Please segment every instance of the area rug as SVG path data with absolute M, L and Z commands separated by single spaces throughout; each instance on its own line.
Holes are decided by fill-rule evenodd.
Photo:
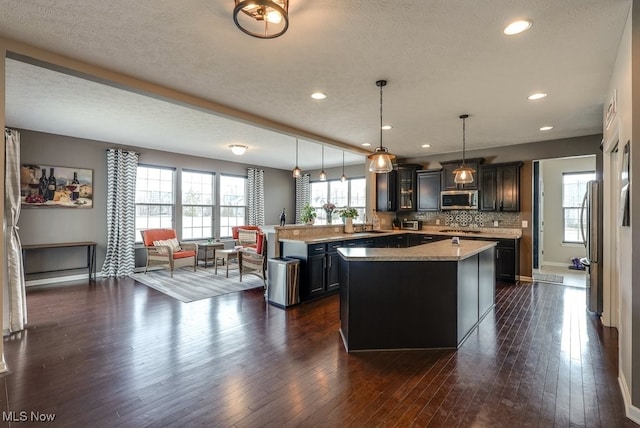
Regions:
M 538 273 L 534 273 L 533 276 L 534 281 L 547 282 L 554 283 L 558 283 L 562 284 L 564 280 L 564 279 L 563 275 L 550 274 Z
M 214 269 L 197 268 L 196 272 L 185 268 L 181 268 L 174 271 L 173 279 L 170 276 L 170 272 L 165 269 L 150 271 L 146 273 L 137 273 L 130 275 L 133 279 L 166 295 L 185 303 L 246 290 L 264 287 L 261 279 L 253 275 L 243 275 L 243 281 L 239 282 L 239 274 L 237 270 L 229 270 L 229 278 L 225 277 L 224 269 L 218 269 L 218 275 L 214 275 Z

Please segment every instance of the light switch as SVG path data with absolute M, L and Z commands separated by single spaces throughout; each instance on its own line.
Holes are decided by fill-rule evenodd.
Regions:
M 522 228 L 527 228 L 528 226 L 528 222 L 527 220 L 523 220 L 522 223 Z
M 300 231 L 298 230 L 293 230 L 293 235 L 295 236 L 299 235 Z
M 493 222 L 493 226 L 496 227 L 498 227 L 499 223 L 499 222 L 498 220 L 494 220 Z
M 440 219 L 436 219 L 436 225 L 440 225 Z

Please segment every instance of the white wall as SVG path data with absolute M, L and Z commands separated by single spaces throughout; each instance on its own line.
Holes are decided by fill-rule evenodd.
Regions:
M 595 156 L 552 159 L 540 161 L 540 173 L 542 178 L 544 191 L 543 204 L 543 219 L 544 223 L 543 242 L 543 264 L 570 266 L 572 257 L 585 257 L 585 247 L 580 244 L 569 244 L 563 243 L 563 221 L 562 198 L 562 178 L 564 173 L 591 171 L 595 172 L 596 168 Z
M 617 54 L 607 96 L 603 101 L 605 108 L 603 119 L 608 105 L 615 92 L 616 96 L 616 114 L 613 123 L 603 133 L 605 143 L 604 152 L 604 196 L 604 237 L 614 237 L 614 242 L 605 240 L 604 256 L 605 296 L 608 290 L 618 288 L 618 300 L 610 304 L 617 305 L 619 312 L 619 378 L 628 416 L 640 424 L 640 379 L 637 374 L 640 370 L 640 339 L 634 329 L 640 332 L 640 318 L 633 319 L 633 304 L 634 295 L 640 295 L 640 279 L 633 285 L 633 252 L 632 227 L 640 225 L 640 210 L 634 210 L 632 192 L 631 227 L 621 227 L 618 221 L 616 207 L 609 202 L 616 199 L 612 192 L 617 189 L 610 189 L 610 183 L 615 182 L 615 175 L 620 173 L 611 162 L 611 153 L 616 143 L 620 143 L 620 153 L 626 141 L 631 141 L 631 152 L 640 151 L 633 146 L 640 146 L 632 140 L 633 126 L 633 101 L 640 107 L 640 100 L 632 93 L 633 87 L 639 84 L 633 85 L 632 60 L 637 56 L 636 61 L 640 60 L 640 46 L 633 46 L 632 41 L 636 36 L 631 34 L 640 30 L 640 21 L 633 23 L 631 13 L 628 18 Z M 631 159 L 631 178 L 633 182 L 634 171 L 640 159 Z M 633 7 L 635 15 L 639 13 L 640 1 L 634 0 Z M 617 284 L 611 282 L 613 277 Z M 606 257 L 610 253 L 614 257 Z M 617 275 L 611 274 L 617 270 Z M 636 345 L 634 350 L 634 337 Z

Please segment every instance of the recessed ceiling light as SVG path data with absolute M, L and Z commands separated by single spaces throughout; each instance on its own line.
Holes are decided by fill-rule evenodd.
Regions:
M 518 20 L 509 24 L 504 30 L 504 35 L 513 35 L 521 33 L 531 28 L 532 24 L 532 20 Z
M 534 93 L 528 96 L 528 100 L 538 100 L 547 97 L 548 94 L 543 92 L 537 92 L 539 93 Z
M 432 146 L 429 144 L 424 144 L 420 146 L 423 148 L 429 148 Z
M 392 126 L 390 125 L 383 125 L 382 128 L 382 130 L 388 130 L 392 129 Z
M 549 125 L 545 125 L 547 126 L 543 126 L 538 129 L 541 131 L 547 131 L 553 129 L 553 126 Z
M 368 147 L 371 146 L 371 143 L 362 143 L 362 146 Z
M 319 92 L 316 92 L 310 95 L 314 99 L 318 100 L 322 100 L 327 98 L 327 95 L 323 93 Z

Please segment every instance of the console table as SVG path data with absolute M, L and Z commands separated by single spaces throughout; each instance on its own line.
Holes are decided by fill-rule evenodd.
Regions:
M 87 267 L 89 271 L 89 282 L 95 282 L 96 276 L 96 242 L 88 241 L 84 241 L 82 242 L 52 243 L 46 244 L 38 244 L 22 245 L 23 265 L 26 258 L 26 252 L 30 250 L 53 249 L 59 248 L 80 247 L 87 247 Z M 68 269 L 50 270 L 46 271 L 34 272 L 32 273 L 37 273 L 52 272 L 62 270 L 68 270 L 73 268 Z

